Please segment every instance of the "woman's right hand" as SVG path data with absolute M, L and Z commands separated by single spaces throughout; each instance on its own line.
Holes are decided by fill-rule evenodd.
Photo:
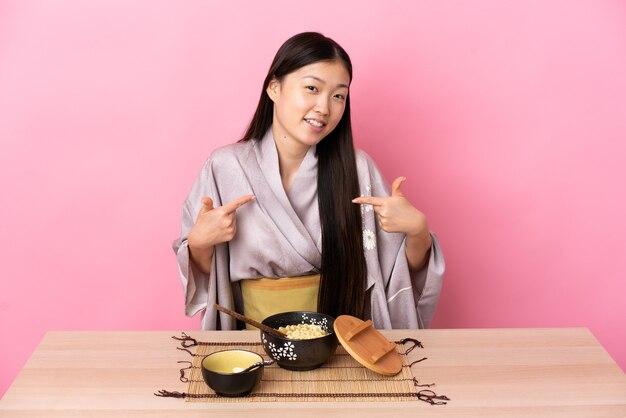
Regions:
M 246 195 L 230 202 L 222 206 L 214 207 L 212 199 L 207 197 L 203 198 L 202 205 L 195 222 L 188 235 L 188 245 L 190 249 L 198 251 L 212 250 L 212 247 L 220 243 L 229 241 L 233 239 L 236 233 L 236 220 L 235 213 L 238 208 L 254 199 L 254 195 Z

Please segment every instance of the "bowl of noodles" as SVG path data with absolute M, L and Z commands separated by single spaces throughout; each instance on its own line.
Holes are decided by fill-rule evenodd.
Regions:
M 277 337 L 261 330 L 261 339 L 264 350 L 280 367 L 290 370 L 301 371 L 316 369 L 326 362 L 337 350 L 338 341 L 333 328 L 335 318 L 322 313 L 297 311 L 295 312 L 286 312 L 273 315 L 263 320 L 263 324 L 287 334 L 286 338 Z

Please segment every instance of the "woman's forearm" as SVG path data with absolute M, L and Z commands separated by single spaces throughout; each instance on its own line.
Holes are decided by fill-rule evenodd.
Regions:
M 190 260 L 203 272 L 208 275 L 211 271 L 212 259 L 214 251 L 214 245 L 206 248 L 195 248 L 188 243 L 188 245 Z
M 432 243 L 432 239 L 428 230 L 422 232 L 414 235 L 406 235 L 405 251 L 410 271 L 413 272 L 419 271 L 426 263 L 430 254 L 430 250 Z

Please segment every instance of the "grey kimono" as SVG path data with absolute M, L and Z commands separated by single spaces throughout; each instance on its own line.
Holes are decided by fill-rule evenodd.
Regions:
M 317 199 L 317 159 L 314 146 L 310 149 L 301 164 L 289 192 L 285 192 L 280 178 L 277 152 L 271 128 L 262 140 L 237 143 L 216 150 L 206 162 L 183 207 L 181 236 L 173 245 L 185 294 L 185 312 L 190 317 L 203 310 L 202 329 L 234 329 L 236 324 L 230 316 L 215 311 L 212 307 L 214 303 L 242 312 L 240 280 L 263 277 L 292 277 L 319 273 L 321 262 L 321 230 Z M 387 233 L 380 229 L 371 205 L 362 205 L 364 251 L 367 267 L 367 287 L 370 298 L 370 316 L 376 328 L 425 328 L 429 325 L 438 301 L 445 266 L 443 255 L 436 236 L 432 235 L 433 242 L 428 262 L 420 272 L 410 274 L 406 258 L 403 234 Z M 210 275 L 204 274 L 189 259 L 187 236 L 194 223 L 205 196 L 212 198 L 216 207 L 251 193 L 257 198 L 236 211 L 237 233 L 232 241 L 216 245 Z M 358 176 L 362 195 L 389 196 L 389 190 L 381 174 L 369 156 L 360 150 L 356 150 Z

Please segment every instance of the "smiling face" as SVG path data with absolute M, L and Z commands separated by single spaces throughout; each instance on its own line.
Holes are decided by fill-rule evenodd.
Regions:
M 273 124 L 273 132 L 276 140 L 289 145 L 294 151 L 298 149 L 307 150 L 310 146 L 315 145 L 335 129 L 343 115 L 349 90 L 350 79 L 348 71 L 342 61 L 320 61 L 303 67 L 287 75 L 281 80 L 272 80 L 267 89 L 267 94 L 274 103 Z

